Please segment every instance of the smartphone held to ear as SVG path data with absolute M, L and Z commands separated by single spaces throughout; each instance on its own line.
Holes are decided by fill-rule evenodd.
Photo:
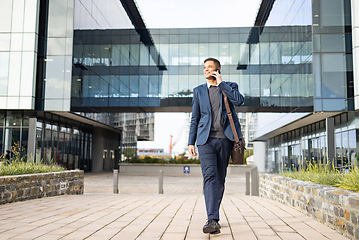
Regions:
M 218 67 L 215 71 L 217 71 L 220 75 L 221 73 L 219 69 Z M 216 80 L 216 76 L 214 75 L 213 76 Z

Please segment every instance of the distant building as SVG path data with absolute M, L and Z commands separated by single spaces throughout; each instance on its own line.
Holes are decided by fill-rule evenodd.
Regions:
M 143 159 L 147 157 L 154 158 L 166 159 L 167 160 L 171 158 L 171 154 L 169 153 L 164 152 L 164 149 L 157 149 L 151 148 L 153 149 L 138 149 L 138 157 L 139 159 Z

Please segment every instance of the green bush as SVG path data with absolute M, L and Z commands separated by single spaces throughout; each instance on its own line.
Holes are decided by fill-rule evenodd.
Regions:
M 322 164 L 308 163 L 306 169 L 302 169 L 298 171 L 289 171 L 281 173 L 280 175 L 291 178 L 320 184 L 325 185 L 338 187 L 343 189 L 355 191 L 359 192 L 359 167 L 354 167 L 350 169 L 349 168 L 349 172 L 341 172 L 328 164 L 324 165 Z
M 169 163 L 174 164 L 200 164 L 200 160 L 196 158 L 192 159 L 180 158 L 171 158 L 169 162 Z
M 54 172 L 65 171 L 66 169 L 60 166 L 52 164 L 53 165 L 49 165 L 41 164 L 43 163 L 38 164 L 31 162 L 18 161 L 14 161 L 8 164 L 4 163 L 0 166 L 0 176 L 13 175 L 19 175 L 28 174 L 39 173 Z
M 154 164 L 165 164 L 169 162 L 163 159 L 147 157 L 146 157 L 143 159 L 132 158 L 129 162 L 130 163 L 137 163 Z

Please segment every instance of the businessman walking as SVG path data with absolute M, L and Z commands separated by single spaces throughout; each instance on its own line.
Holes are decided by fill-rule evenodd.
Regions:
M 203 228 L 204 233 L 216 234 L 220 233 L 219 214 L 219 210 L 224 191 L 225 181 L 229 159 L 233 145 L 234 138 L 225 107 L 222 91 L 227 95 L 228 100 L 237 132 L 241 139 L 241 129 L 234 106 L 239 106 L 243 104 L 244 98 L 238 90 L 238 86 L 236 83 L 223 81 L 220 74 L 221 64 L 216 58 L 207 58 L 204 62 L 204 66 L 203 73 L 208 82 L 193 89 L 192 112 L 188 145 L 190 155 L 196 156 L 195 143 L 197 143 L 203 178 L 203 186 L 207 215 L 207 221 Z

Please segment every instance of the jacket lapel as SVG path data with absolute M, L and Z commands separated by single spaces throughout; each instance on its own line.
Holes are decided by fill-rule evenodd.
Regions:
M 201 88 L 201 96 L 200 96 L 204 102 L 204 104 L 208 109 L 209 113 L 211 113 L 211 108 L 209 96 L 207 84 L 203 84 Z

